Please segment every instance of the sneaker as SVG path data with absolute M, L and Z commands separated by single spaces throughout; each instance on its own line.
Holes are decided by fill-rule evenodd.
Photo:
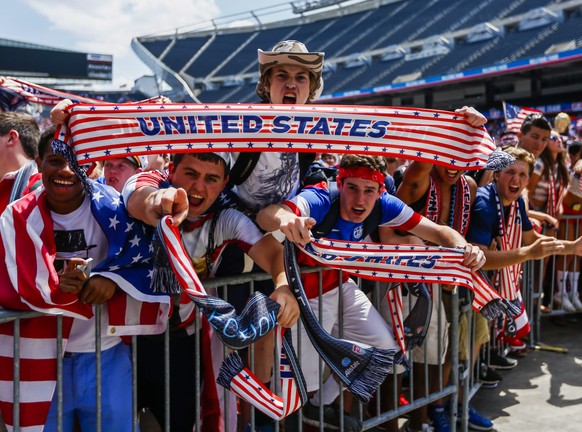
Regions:
M 340 408 L 336 405 L 332 404 L 323 406 L 323 427 L 334 430 L 339 430 L 340 422 Z M 303 421 L 307 424 L 314 426 L 320 426 L 319 406 L 315 406 L 309 400 L 302 410 L 303 417 Z M 358 432 L 362 431 L 363 425 L 361 421 L 351 416 L 344 411 L 343 413 L 344 425 L 344 431 L 349 432 Z
M 493 429 L 493 422 L 490 420 L 484 417 L 471 405 L 469 405 L 468 420 L 468 425 L 470 429 L 481 431 L 488 431 Z M 459 408 L 458 421 L 461 421 L 461 413 Z
M 410 426 L 410 422 L 406 425 L 405 431 L 408 432 L 435 432 L 435 428 L 432 425 L 425 423 L 422 424 L 421 429 L 416 429 Z
M 406 397 L 402 392 L 399 397 L 399 406 L 405 406 L 410 404 L 410 403 Z
M 496 388 L 499 384 L 499 383 L 503 378 L 496 372 L 489 367 L 485 363 L 481 363 L 479 370 L 479 380 L 482 384 L 482 388 Z
M 509 370 L 517 366 L 518 361 L 514 359 L 510 359 L 499 354 L 494 351 L 491 351 L 489 361 L 489 365 L 490 369 L 497 370 Z
M 499 342 L 500 342 L 507 345 L 511 351 L 517 351 L 525 349 L 527 346 L 525 342 L 518 338 L 502 334 L 499 338 Z
M 429 416 L 433 423 L 433 427 L 435 431 L 442 432 L 450 432 L 450 413 L 446 410 L 444 406 L 429 406 L 428 412 Z

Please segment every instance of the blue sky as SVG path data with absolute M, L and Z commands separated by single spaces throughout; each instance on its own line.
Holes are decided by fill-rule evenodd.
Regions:
M 173 0 L 169 1 L 149 0 L 2 0 L 2 12 L 7 12 L 0 27 L 0 38 L 15 40 L 86 52 L 113 55 L 113 79 L 116 84 L 126 83 L 131 86 L 134 79 L 151 72 L 134 54 L 130 46 L 131 37 L 169 31 L 178 27 L 184 27 L 208 20 L 277 5 L 281 5 L 284 1 L 268 0 Z

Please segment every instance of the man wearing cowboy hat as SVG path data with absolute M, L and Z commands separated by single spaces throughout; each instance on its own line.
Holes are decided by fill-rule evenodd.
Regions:
M 260 75 L 256 90 L 257 94 L 264 103 L 277 104 L 304 104 L 313 102 L 320 96 L 323 89 L 322 73 L 324 56 L 323 52 L 309 52 L 303 43 L 293 40 L 286 40 L 276 44 L 271 51 L 258 50 L 258 58 Z M 244 154 L 237 154 L 237 161 L 242 160 L 233 167 L 233 177 L 244 158 L 245 173 L 239 181 L 234 180 L 235 190 L 243 205 L 251 212 L 255 213 L 268 205 L 282 202 L 296 194 L 300 186 L 301 172 L 300 166 L 304 163 L 303 158 L 308 157 L 305 161 L 305 169 L 313 160 L 314 154 L 301 155 L 291 152 L 256 152 L 249 162 Z

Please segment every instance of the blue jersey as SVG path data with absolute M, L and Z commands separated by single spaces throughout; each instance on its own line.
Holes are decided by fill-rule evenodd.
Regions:
M 478 189 L 476 197 L 471 210 L 471 214 L 470 225 L 466 237 L 469 242 L 480 244 L 485 246 L 489 246 L 494 238 L 499 236 L 499 219 L 498 215 L 495 195 L 497 194 L 496 188 L 491 184 Z M 522 232 L 530 231 L 532 226 L 526 211 L 524 202 L 522 197 L 520 196 L 517 201 L 519 208 L 517 216 L 517 223 L 522 225 Z M 509 212 L 509 206 L 503 208 L 503 213 L 506 219 Z

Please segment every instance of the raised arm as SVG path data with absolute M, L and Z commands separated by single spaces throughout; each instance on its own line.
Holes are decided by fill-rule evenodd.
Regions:
M 184 189 L 177 189 L 173 187 L 165 188 L 161 188 L 162 183 L 166 180 L 162 173 L 156 172 L 146 172 L 137 174 L 131 177 L 126 183 L 122 191 L 122 195 L 128 212 L 131 216 L 151 226 L 156 226 L 161 218 L 165 215 L 172 215 L 174 225 L 179 225 L 188 215 L 189 206 L 187 194 Z
M 314 218 L 297 216 L 289 207 L 279 204 L 275 204 L 269 206 L 262 210 L 257 214 L 256 221 L 263 230 L 270 232 L 275 231 L 280 229 L 290 241 L 296 242 L 303 242 L 307 243 L 311 241 L 310 230 L 316 223 Z

